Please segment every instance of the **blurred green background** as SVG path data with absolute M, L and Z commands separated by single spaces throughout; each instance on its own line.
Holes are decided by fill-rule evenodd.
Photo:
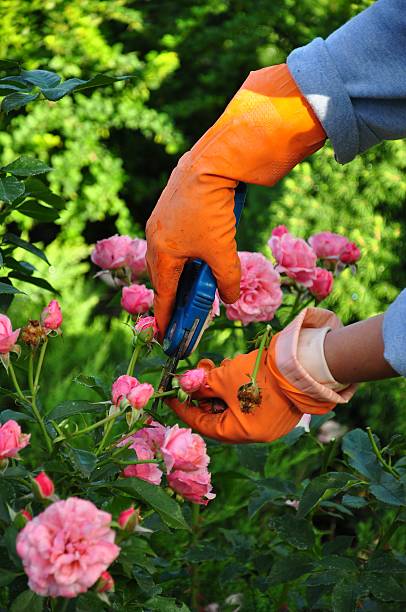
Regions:
M 115 373 L 118 362 L 127 360 L 128 332 L 123 323 L 111 316 L 115 309 L 104 300 L 105 287 L 91 279 L 94 272 L 88 256 L 95 241 L 118 232 L 142 236 L 145 223 L 179 156 L 213 123 L 251 69 L 284 61 L 290 51 L 317 36 L 325 36 L 372 2 L 340 0 L 283 0 L 251 2 L 247 0 L 110 1 L 96 0 L 3 0 L 0 10 L 0 57 L 20 60 L 26 69 L 47 68 L 67 77 L 88 78 L 98 72 L 135 75 L 133 81 L 66 98 L 57 103 L 43 101 L 19 112 L 0 116 L 0 163 L 7 163 L 23 153 L 37 156 L 55 168 L 48 176 L 52 188 L 70 202 L 57 224 L 36 224 L 32 219 L 16 214 L 11 229 L 45 248 L 52 265 L 40 271 L 60 291 L 64 317 L 64 340 L 54 343 L 47 371 L 50 403 L 76 398 L 77 388 L 71 388 L 72 373 L 99 373 L 110 379 Z M 344 233 L 359 244 L 363 252 L 356 277 L 345 271 L 327 303 L 348 323 L 383 311 L 405 284 L 404 256 L 405 246 L 406 143 L 400 141 L 382 145 L 344 167 L 336 163 L 330 145 L 294 169 L 286 179 L 272 189 L 251 187 L 239 235 L 239 248 L 268 252 L 265 245 L 273 226 L 284 222 L 292 233 L 305 237 L 316 231 L 327 230 Z M 393 431 L 405 431 L 403 412 L 404 380 L 364 385 L 350 406 L 338 409 L 338 419 L 352 426 L 369 424 L 385 438 Z M 17 296 L 10 312 L 16 326 L 37 315 L 50 295 L 29 286 L 28 296 Z M 221 337 L 224 352 L 228 354 L 247 348 L 242 337 Z M 205 339 L 204 350 L 216 350 L 220 340 L 212 335 Z

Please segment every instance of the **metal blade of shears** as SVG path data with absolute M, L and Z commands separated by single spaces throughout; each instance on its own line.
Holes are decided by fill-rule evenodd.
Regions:
M 175 354 L 167 359 L 160 382 L 158 388 L 158 393 L 161 393 L 165 391 L 169 390 L 169 384 L 171 379 L 176 372 L 178 364 L 180 360 L 183 356 L 187 345 L 189 340 L 190 332 L 186 332 Z M 154 400 L 152 407 L 152 411 L 156 410 L 159 404 L 160 399 L 159 397 Z

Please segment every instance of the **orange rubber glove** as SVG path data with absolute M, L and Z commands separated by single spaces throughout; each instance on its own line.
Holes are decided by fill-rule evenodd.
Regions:
M 249 442 L 270 442 L 286 434 L 297 425 L 304 413 L 323 414 L 333 409 L 336 404 L 345 403 L 351 398 L 357 386 L 352 384 L 338 393 L 312 379 L 296 358 L 299 333 L 302 328 L 312 328 L 327 327 L 334 329 L 342 326 L 339 320 L 331 311 L 318 308 L 309 308 L 302 311 L 291 324 L 273 338 L 268 350 L 264 351 L 257 377 L 257 383 L 261 390 L 262 398 L 260 404 L 249 413 L 242 411 L 237 395 L 240 387 L 249 382 L 256 358 L 257 351 L 225 361 L 217 369 L 210 360 L 202 360 L 198 366 L 208 369 L 207 388 L 193 398 L 199 401 L 199 407 L 181 403 L 176 400 L 168 400 L 169 405 L 183 421 L 202 434 L 226 442 L 240 443 Z M 219 404 L 214 398 L 218 398 L 228 406 L 223 412 L 216 414 L 211 413 Z
M 216 278 L 222 300 L 231 304 L 239 298 L 240 266 L 235 243 L 234 190 L 239 181 L 270 186 L 274 184 L 290 171 L 297 163 L 320 148 L 325 140 L 325 132 L 291 76 L 287 66 L 283 64 L 251 72 L 220 118 L 180 160 L 149 219 L 146 229 L 148 246 L 147 263 L 155 294 L 155 313 L 162 338 L 172 312 L 179 278 L 186 260 L 199 257 L 208 263 Z

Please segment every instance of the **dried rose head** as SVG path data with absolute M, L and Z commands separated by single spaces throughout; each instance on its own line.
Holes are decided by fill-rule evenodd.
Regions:
M 240 408 L 243 413 L 252 413 L 261 403 L 262 399 L 262 395 L 260 387 L 256 383 L 251 381 L 251 382 L 245 384 L 240 387 L 237 394 L 237 397 L 240 403 Z

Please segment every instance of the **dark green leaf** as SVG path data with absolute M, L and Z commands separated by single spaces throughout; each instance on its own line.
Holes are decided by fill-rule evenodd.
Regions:
M 303 518 L 308 514 L 320 500 L 326 492 L 337 493 L 346 486 L 349 481 L 354 480 L 354 476 L 348 473 L 340 472 L 331 472 L 317 477 L 310 482 L 305 489 L 301 498 L 297 518 Z
M 0 170 L 7 172 L 16 176 L 26 177 L 41 174 L 43 174 L 52 170 L 53 169 L 40 160 L 30 156 L 23 155 L 18 158 L 6 166 L 0 168 Z
M 91 474 L 95 468 L 97 460 L 96 455 L 86 450 L 74 448 L 67 445 L 67 454 L 72 464 L 77 470 L 81 472 L 84 477 L 89 478 Z
M 126 478 L 115 482 L 110 485 L 113 489 L 117 489 L 137 498 L 149 504 L 161 517 L 168 526 L 177 529 L 190 529 L 183 516 L 179 505 L 159 487 L 137 478 Z
M 59 218 L 59 213 L 53 208 L 40 204 L 34 200 L 26 200 L 21 205 L 16 208 L 17 211 L 31 218 L 38 220 L 42 222 L 53 222 Z
M 356 429 L 347 433 L 343 438 L 342 447 L 343 451 L 348 457 L 349 464 L 362 475 L 373 480 L 378 479 L 383 471 L 372 449 L 367 433 L 360 429 Z
M 178 604 L 175 599 L 167 597 L 156 596 L 151 598 L 143 604 L 143 610 L 147 611 L 160 612 L 190 612 L 190 608 L 186 604 L 182 602 Z
M 67 400 L 56 406 L 47 416 L 47 420 L 60 421 L 71 416 L 79 414 L 100 412 L 101 411 L 106 410 L 106 404 L 102 403 L 93 403 L 83 400 Z
M 65 200 L 60 196 L 52 192 L 42 181 L 37 178 L 30 177 L 25 182 L 25 194 L 29 196 L 33 196 L 37 199 L 46 203 L 60 210 L 64 208 L 66 204 Z
M 400 586 L 396 580 L 391 576 L 387 574 L 383 575 L 379 573 L 371 573 L 366 576 L 365 581 L 366 586 L 368 587 L 373 596 L 382 601 L 406 601 L 406 590 Z
M 136 581 L 140 589 L 148 595 L 149 597 L 160 594 L 162 592 L 162 588 L 156 585 L 150 574 L 143 570 L 139 567 L 136 566 L 132 568 L 132 575 Z
M 364 497 L 351 495 L 349 494 L 345 494 L 342 499 L 342 503 L 350 508 L 351 508 L 357 509 L 362 508 L 369 504 L 368 503 L 366 499 Z
M 0 294 L 22 294 L 25 293 L 10 284 L 0 282 Z
M 338 554 L 342 553 L 350 547 L 354 539 L 353 536 L 338 536 L 330 541 L 323 544 L 323 554 L 327 556 L 329 555 Z
M 23 261 L 18 261 L 12 257 L 9 256 L 5 258 L 5 263 L 8 268 L 16 270 L 21 272 L 24 274 L 29 274 L 29 275 L 33 274 L 36 270 L 35 266 L 27 262 Z
M 294 487 L 289 481 L 277 478 L 270 478 L 259 481 L 256 490 L 250 498 L 248 506 L 248 516 L 251 518 L 267 504 L 272 501 L 290 496 L 294 494 Z
M 3 201 L 7 203 L 11 203 L 19 197 L 25 193 L 25 187 L 24 183 L 13 176 L 9 176 L 3 177 L 0 176 L 0 201 Z
M 74 78 L 68 79 L 56 87 L 42 89 L 43 96 L 52 101 L 57 101 L 69 93 L 97 87 L 109 85 L 115 82 L 125 80 L 132 78 L 131 76 L 113 77 L 105 75 L 97 75 L 89 80 L 85 80 Z
M 287 434 L 279 439 L 278 442 L 280 442 L 284 444 L 289 447 L 294 445 L 304 434 L 306 430 L 302 427 L 296 427 L 293 429 Z
M 1 97 L 12 94 L 16 92 L 20 92 L 25 90 L 26 88 L 19 85 L 15 85 L 11 84 L 8 85 L 4 83 L 0 83 L 0 97 Z
M 386 574 L 401 573 L 406 573 L 406 561 L 402 563 L 399 559 L 395 557 L 392 553 L 388 551 L 378 550 L 371 556 L 367 563 L 366 570 L 373 572 L 381 572 Z
M 12 70 L 15 71 L 19 71 L 20 69 L 20 64 L 18 61 L 14 60 L 1 59 L 0 62 L 0 71 L 4 71 L 8 72 Z
M 24 240 L 12 233 L 7 232 L 3 238 L 3 243 L 12 244 L 25 250 L 35 255 L 43 260 L 49 264 L 49 262 L 45 254 L 41 250 L 30 243 Z
M 313 546 L 314 544 L 314 536 L 313 529 L 310 523 L 304 519 L 298 519 L 289 515 L 284 516 L 272 519 L 270 523 L 271 528 L 275 529 L 280 537 L 296 548 L 304 550 Z
M 16 539 L 18 532 L 16 528 L 11 526 L 4 531 L 3 540 L 4 545 L 7 550 L 10 559 L 16 567 L 20 568 L 22 567 L 21 560 L 16 551 Z
M 392 506 L 402 506 L 406 505 L 406 496 L 405 485 L 389 473 L 384 472 L 381 476 L 379 483 L 370 485 L 369 490 L 378 500 Z
M 298 578 L 305 574 L 307 574 L 311 572 L 313 568 L 313 558 L 307 553 L 294 553 L 287 556 L 277 559 L 273 566 L 269 577 L 271 584 L 278 584 L 287 582 Z
M 0 79 L 0 83 L 8 85 L 14 85 L 26 90 L 31 90 L 32 88 L 31 84 L 26 81 L 19 75 L 10 75 Z
M 337 580 L 338 580 L 339 576 L 335 570 L 325 571 L 319 572 L 313 571 L 311 575 L 306 579 L 306 585 L 312 587 L 316 586 L 331 585 L 336 584 Z
M 24 106 L 28 103 L 37 99 L 39 95 L 38 93 L 32 94 L 16 92 L 8 95 L 4 97 L 1 106 L 1 111 L 8 113 L 13 110 L 16 110 Z
M 330 555 L 332 556 L 327 556 L 317 561 L 317 569 L 324 569 L 330 571 L 330 570 L 341 571 L 354 572 L 358 569 L 354 562 L 350 558 L 337 555 Z
M 22 574 L 7 570 L 1 567 L 0 572 L 0 587 L 5 586 L 11 583 L 17 577 Z
M 23 421 L 25 420 L 35 422 L 35 419 L 29 415 L 28 415 L 24 413 L 7 409 L 0 412 L 0 423 L 4 424 L 6 421 L 12 419 L 16 421 Z
M 60 82 L 60 77 L 55 73 L 50 71 L 44 70 L 33 70 L 29 71 L 25 70 L 22 70 L 21 73 L 22 78 L 33 85 L 41 88 L 52 88 L 57 86 Z
M 40 612 L 43 610 L 44 598 L 40 597 L 30 590 L 26 590 L 18 595 L 11 606 L 10 612 Z
M 264 444 L 245 444 L 243 445 L 237 445 L 237 452 L 240 464 L 242 466 L 252 471 L 262 473 L 264 468 L 268 452 L 268 445 Z
M 49 282 L 44 279 L 25 274 L 15 271 L 11 271 L 9 274 L 9 278 L 14 278 L 19 280 L 33 285 L 49 291 L 58 295 L 59 295 L 59 291 L 56 290 Z
M 360 594 L 360 589 L 355 578 L 349 577 L 345 577 L 337 582 L 333 590 L 332 599 L 332 606 L 333 612 L 352 612 L 356 610 L 357 600 Z
M 116 82 L 128 80 L 133 78 L 131 75 L 129 76 L 112 77 L 107 75 L 99 74 L 79 85 L 75 89 L 75 91 L 81 91 L 86 89 L 98 87 L 103 86 L 110 85 Z
M 73 379 L 73 382 L 80 385 L 93 390 L 104 400 L 110 399 L 110 388 L 107 387 L 99 377 L 89 376 L 82 374 Z

